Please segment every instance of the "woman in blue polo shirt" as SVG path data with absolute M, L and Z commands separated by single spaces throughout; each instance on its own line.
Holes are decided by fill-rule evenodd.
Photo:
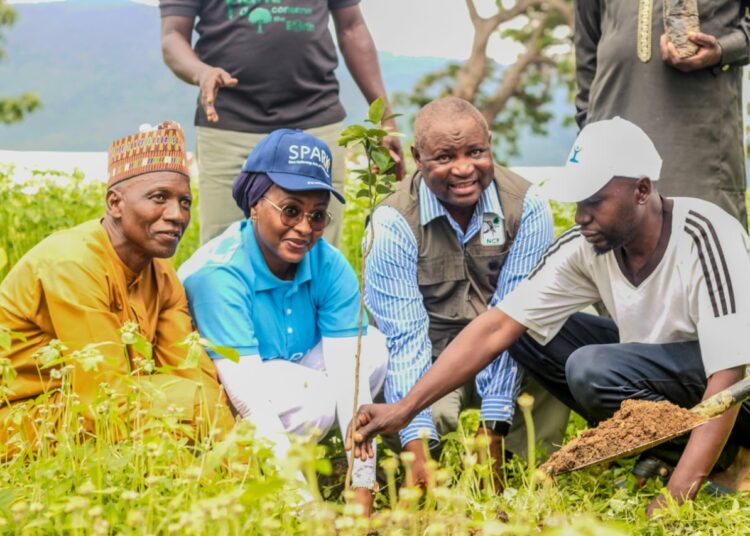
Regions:
M 290 445 L 285 433 L 303 433 L 316 426 L 324 434 L 337 418 L 343 432 L 352 416 L 354 367 L 360 298 L 357 277 L 341 253 L 320 237 L 331 218 L 327 210 L 331 194 L 343 203 L 343 197 L 330 186 L 331 152 L 321 140 L 297 130 L 280 129 L 265 138 L 253 150 L 235 181 L 232 195 L 249 220 L 237 222 L 201 248 L 178 270 L 187 292 L 191 313 L 201 334 L 215 344 L 235 348 L 241 355 L 239 364 L 213 355 L 220 380 L 238 413 L 256 423 L 258 433 L 275 441 L 277 456 L 281 459 Z M 365 322 L 363 344 L 359 404 L 368 403 L 384 382 L 387 354 L 384 337 Z M 365 503 L 375 483 L 374 461 L 362 462 L 356 459 L 352 483 Z

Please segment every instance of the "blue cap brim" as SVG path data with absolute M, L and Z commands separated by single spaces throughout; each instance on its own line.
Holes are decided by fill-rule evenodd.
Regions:
M 277 172 L 266 172 L 270 179 L 279 187 L 290 191 L 304 191 L 325 190 L 330 192 L 343 204 L 345 204 L 345 198 L 330 185 L 324 182 L 306 176 L 300 175 Z

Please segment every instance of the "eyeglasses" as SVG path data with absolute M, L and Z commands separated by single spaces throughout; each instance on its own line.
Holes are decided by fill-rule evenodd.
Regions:
M 282 225 L 289 227 L 294 227 L 302 221 L 304 215 L 307 219 L 311 229 L 314 231 L 322 231 L 333 219 L 332 215 L 328 212 L 324 210 L 316 210 L 312 212 L 304 212 L 297 206 L 293 204 L 279 206 L 263 195 L 262 199 L 266 201 L 279 212 Z

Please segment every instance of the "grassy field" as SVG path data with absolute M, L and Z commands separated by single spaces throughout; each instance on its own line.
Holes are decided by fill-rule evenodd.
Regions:
M 379 458 L 384 481 L 375 501 L 379 509 L 370 521 L 361 517 L 353 506 L 347 506 L 341 494 L 343 475 L 331 473 L 330 458 L 341 455 L 340 442 L 330 439 L 318 445 L 308 437 L 300 439 L 287 460 L 279 464 L 248 423 L 242 423 L 221 440 L 178 423 L 174 415 L 149 411 L 151 393 L 137 389 L 123 396 L 102 388 L 97 406 L 96 437 L 80 429 L 80 408 L 69 387 L 70 361 L 93 358 L 51 347 L 39 363 L 51 363 L 63 379 L 63 387 L 23 409 L 40 417 L 33 422 L 34 433 L 23 430 L 20 412 L 10 439 L 0 447 L 0 534 L 31 534 L 365 534 L 372 532 L 403 535 L 482 534 L 614 535 L 618 534 L 689 535 L 750 534 L 750 498 L 743 496 L 712 497 L 702 494 L 696 502 L 667 508 L 652 520 L 645 520 L 644 508 L 660 489 L 655 482 L 638 491 L 628 473 L 632 460 L 561 476 L 556 483 L 540 481 L 532 469 L 539 460 L 509 460 L 505 491 L 498 495 L 489 489 L 485 447 L 471 437 L 478 423 L 477 411 L 465 412 L 461 427 L 430 469 L 435 484 L 424 497 L 416 489 L 399 489 L 410 462 L 384 451 Z M 85 183 L 81 177 L 39 176 L 24 186 L 13 185 L 0 169 L 0 246 L 7 254 L 8 266 L 51 231 L 101 216 L 104 186 Z M 346 206 L 343 250 L 354 266 L 358 264 L 362 208 L 353 200 Z M 181 244 L 174 264 L 182 262 L 197 247 L 197 217 Z M 570 225 L 572 207 L 555 207 L 557 231 Z M 308 499 L 302 499 L 293 476 L 299 468 L 309 477 Z M 0 352 L 0 388 L 4 389 L 14 373 Z M 64 416 L 57 427 L 49 426 L 42 417 L 53 412 Z M 580 419 L 570 421 L 569 436 L 583 427 Z M 125 417 L 124 410 L 139 417 L 136 423 Z M 125 440 L 116 430 L 126 430 Z M 0 280 L 8 270 L 0 268 Z

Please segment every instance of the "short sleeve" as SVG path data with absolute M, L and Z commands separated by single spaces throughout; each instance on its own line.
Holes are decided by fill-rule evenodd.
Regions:
M 320 273 L 312 274 L 315 281 L 315 301 L 318 308 L 318 326 L 323 337 L 344 337 L 357 335 L 360 304 L 359 284 L 354 271 L 340 252 L 328 244 L 320 244 L 326 247 L 321 251 L 326 259 L 320 265 Z M 363 333 L 367 334 L 367 316 L 364 312 L 363 321 L 364 328 Z
M 192 273 L 184 282 L 191 314 L 200 334 L 215 345 L 226 346 L 236 349 L 242 355 L 259 355 L 259 343 L 255 333 L 253 318 L 253 293 L 241 278 L 230 269 L 220 266 L 211 266 Z M 219 358 L 219 356 L 209 351 L 213 358 Z
M 360 0 L 328 0 L 328 6 L 329 10 L 334 10 L 352 6 L 360 3 Z
M 516 289 L 503 298 L 496 307 L 529 329 L 529 334 L 541 344 L 547 344 L 559 331 L 571 315 L 600 300 L 600 294 L 587 272 L 586 259 L 583 250 L 585 242 L 578 227 L 573 227 L 558 237 L 547 250 L 525 280 L 520 283 Z
M 718 371 L 747 364 L 750 360 L 743 335 L 750 332 L 750 239 L 738 223 L 725 214 L 726 218 L 720 218 L 708 213 L 691 212 L 686 220 L 685 230 L 691 235 L 692 283 L 691 298 L 694 302 L 691 308 L 698 311 L 697 328 L 703 361 L 707 377 Z
M 201 6 L 201 0 L 159 0 L 159 6 L 161 17 L 172 16 L 197 17 L 199 14 Z

